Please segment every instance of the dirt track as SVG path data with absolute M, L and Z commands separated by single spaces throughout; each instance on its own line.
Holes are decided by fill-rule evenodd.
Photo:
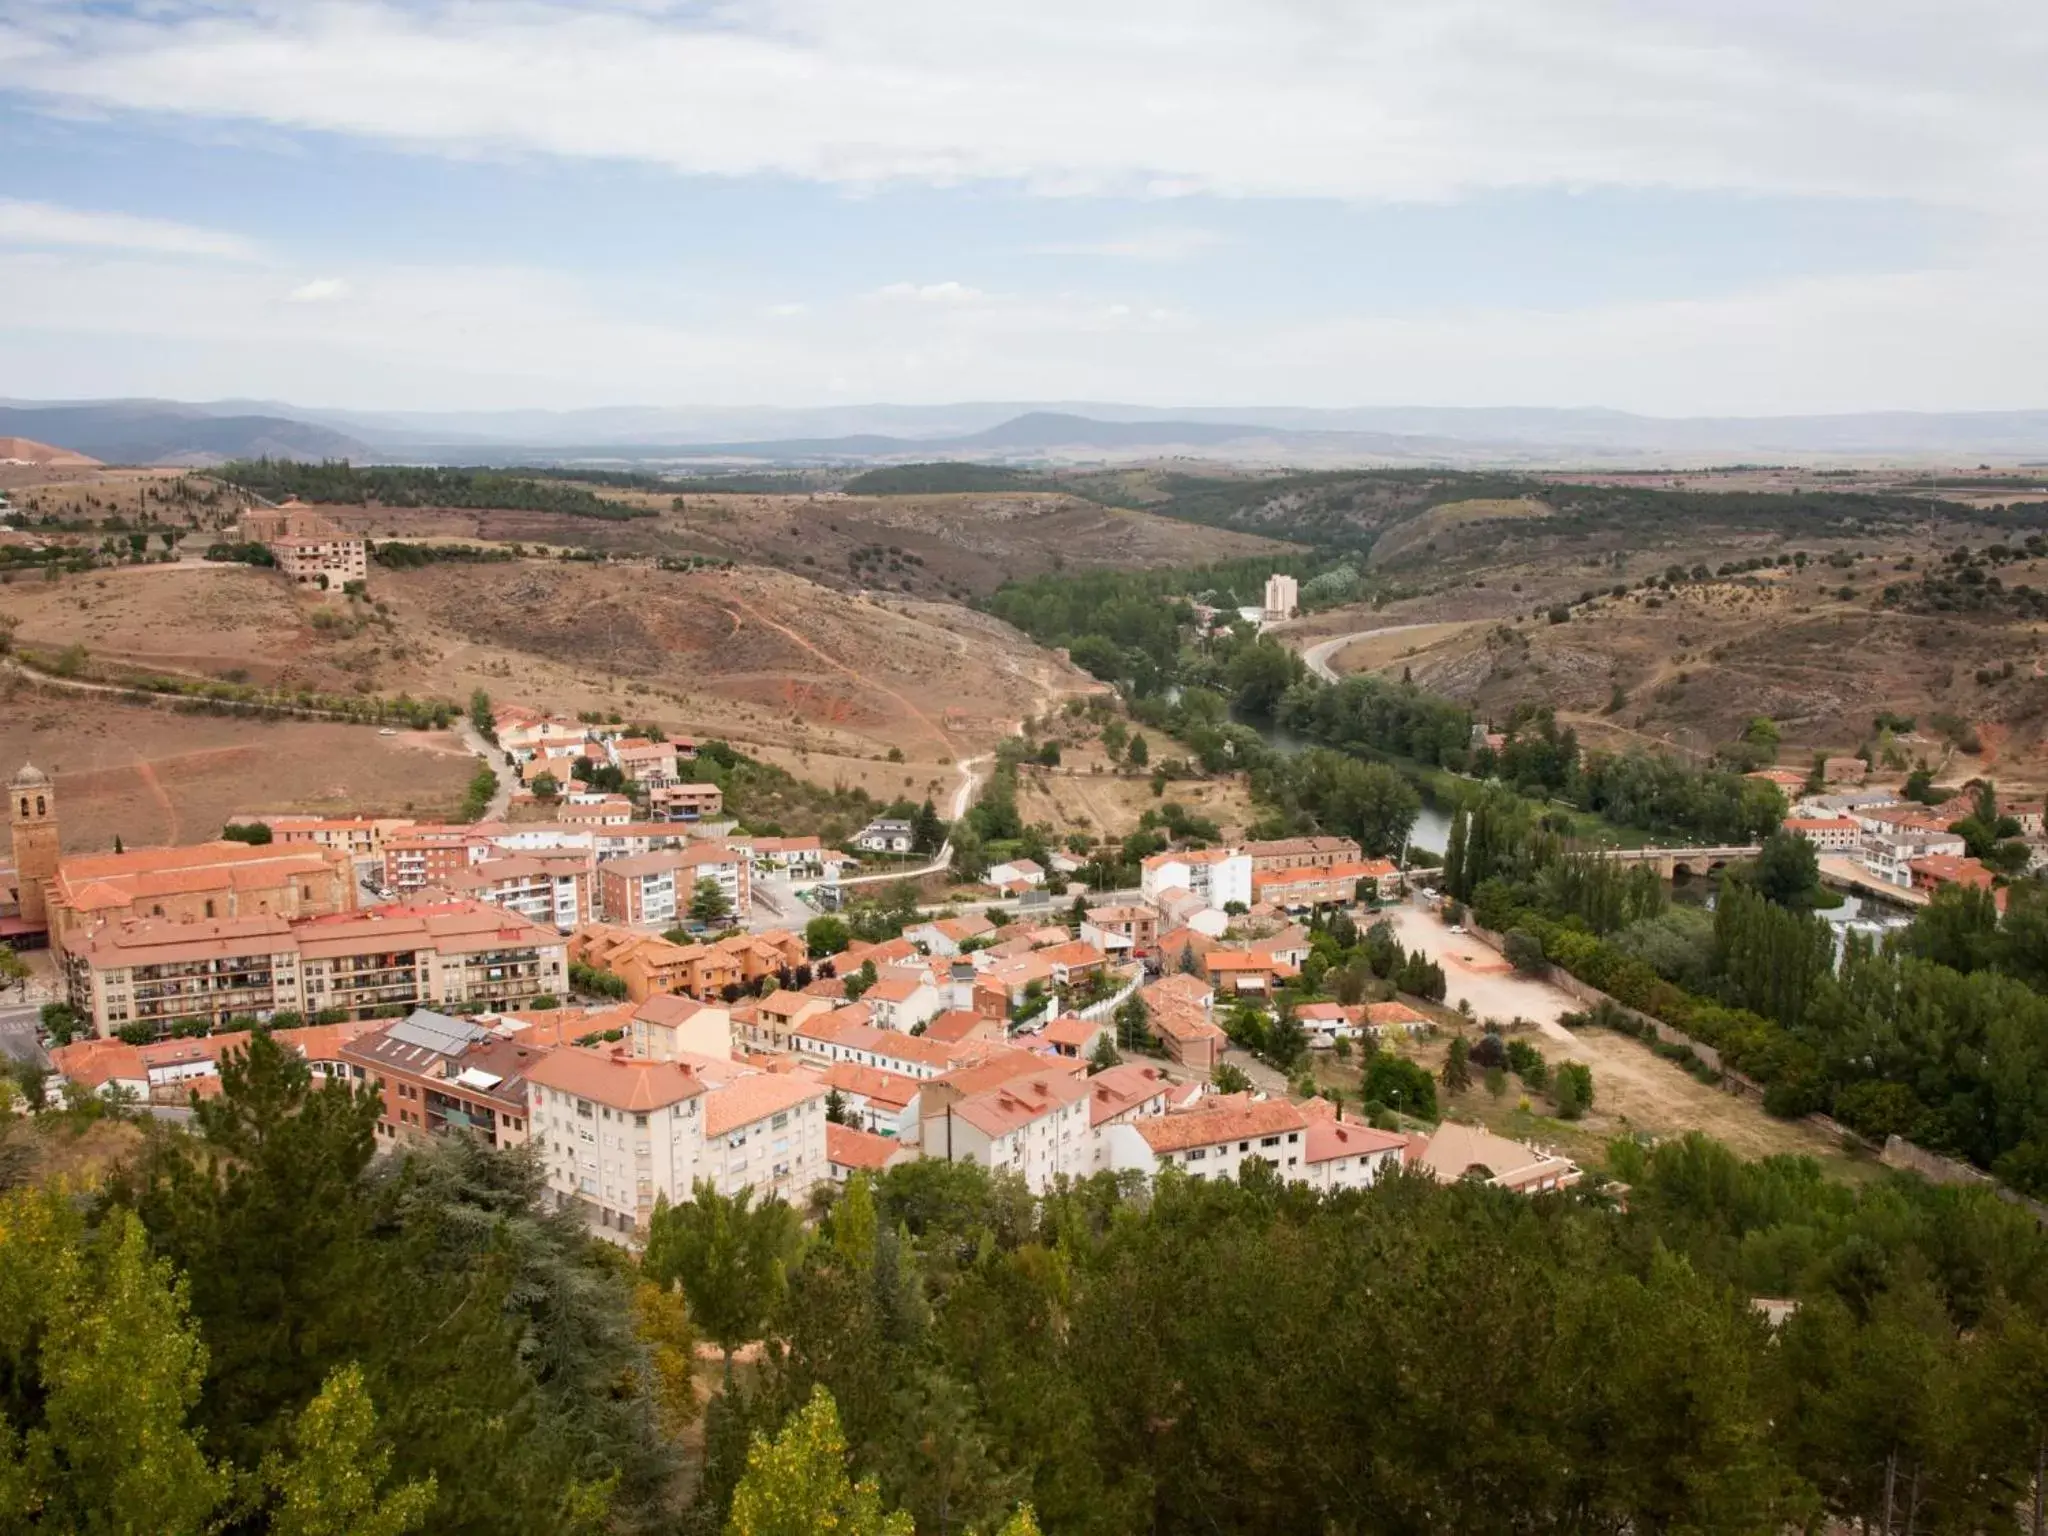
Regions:
M 1539 1047 L 1552 1061 L 1577 1060 L 1593 1068 L 1596 1109 L 1574 1128 L 1580 1137 L 1595 1142 L 1632 1130 L 1667 1136 L 1691 1129 L 1704 1131 L 1748 1158 L 1794 1152 L 1839 1163 L 1840 1148 L 1811 1126 L 1766 1115 L 1759 1104 L 1702 1083 L 1632 1038 L 1601 1030 L 1572 1031 L 1556 1021 L 1580 1006 L 1558 988 L 1517 974 L 1499 955 L 1471 938 L 1451 935 L 1433 915 L 1405 906 L 1391 915 L 1402 944 L 1429 954 L 1446 972 L 1448 1004 L 1468 999 L 1477 1018 L 1506 1022 L 1518 1016 L 1539 1026 Z

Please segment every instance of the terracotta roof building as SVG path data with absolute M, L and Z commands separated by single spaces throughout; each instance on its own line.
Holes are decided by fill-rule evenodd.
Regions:
M 526 1072 L 550 1053 L 502 1035 L 473 1022 L 421 1009 L 403 1019 L 364 1034 L 342 1047 L 342 1059 L 378 1088 L 384 1105 L 376 1130 L 388 1142 L 456 1131 L 474 1135 L 489 1147 L 524 1145 L 530 1132 Z
M 107 926 L 65 960 L 71 1004 L 103 1035 L 136 1023 L 168 1033 L 179 1022 L 299 1012 L 309 1016 L 333 1010 L 353 1020 L 423 1005 L 517 1008 L 566 990 L 566 945 L 560 935 L 490 905 L 450 902 L 289 921 L 278 916 L 192 922 L 150 919 Z
M 146 919 L 185 922 L 270 917 L 292 919 L 354 910 L 356 885 L 351 860 L 344 850 L 313 845 L 283 847 L 220 841 L 182 847 L 141 849 L 118 853 L 75 855 L 59 859 L 46 888 L 51 945 L 62 957 L 111 925 Z

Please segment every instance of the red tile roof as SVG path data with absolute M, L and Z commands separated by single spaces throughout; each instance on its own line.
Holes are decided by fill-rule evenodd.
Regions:
M 632 1059 L 617 1051 L 597 1051 L 572 1046 L 548 1053 L 528 1068 L 527 1077 L 531 1083 L 627 1111 L 644 1112 L 662 1108 L 706 1092 L 706 1084 L 692 1069 L 676 1063 Z
M 1267 1100 L 1247 1104 L 1227 1103 L 1134 1122 L 1136 1129 L 1155 1153 L 1171 1152 L 1305 1129 L 1306 1119 L 1297 1107 L 1286 1100 Z
M 829 1122 L 826 1127 L 826 1147 L 828 1160 L 833 1166 L 879 1173 L 886 1168 L 891 1157 L 903 1150 L 897 1140 Z

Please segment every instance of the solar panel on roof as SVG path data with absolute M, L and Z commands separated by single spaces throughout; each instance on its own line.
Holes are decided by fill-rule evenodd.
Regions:
M 489 1032 L 470 1022 L 426 1009 L 417 1009 L 412 1014 L 390 1026 L 387 1032 L 389 1039 L 442 1054 L 458 1054 L 471 1042 L 488 1037 Z

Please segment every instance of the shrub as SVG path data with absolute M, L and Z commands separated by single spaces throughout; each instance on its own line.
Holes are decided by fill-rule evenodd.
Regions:
M 1525 974 L 1538 974 L 1544 970 L 1547 962 L 1543 943 L 1526 929 L 1518 928 L 1506 932 L 1503 941 L 1503 954 L 1516 969 Z

